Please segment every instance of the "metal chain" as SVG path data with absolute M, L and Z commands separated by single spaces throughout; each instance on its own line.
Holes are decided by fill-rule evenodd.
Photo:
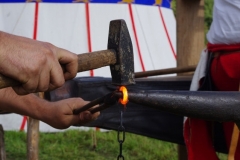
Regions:
M 123 160 L 124 160 L 124 156 L 122 154 L 122 147 L 123 143 L 125 140 L 125 129 L 123 125 L 123 112 L 121 109 L 120 116 L 120 126 L 118 128 L 118 135 L 117 139 L 118 137 L 119 147 L 120 151 L 118 156 L 117 159 L 118 160 L 122 159 Z

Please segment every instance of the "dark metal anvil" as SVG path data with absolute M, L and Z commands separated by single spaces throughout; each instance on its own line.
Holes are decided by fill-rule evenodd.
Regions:
M 190 87 L 192 77 L 188 77 L 170 76 L 172 77 L 150 78 L 146 78 L 136 79 L 136 84 L 134 85 L 127 86 L 130 94 L 130 100 L 124 113 L 123 123 L 127 133 L 128 132 L 178 144 L 184 145 L 183 134 L 183 116 L 188 116 L 208 119 L 209 120 L 217 120 L 210 123 L 213 124 L 213 140 L 216 151 L 226 153 L 228 152 L 224 139 L 224 134 L 221 122 L 224 121 L 238 121 L 238 97 L 233 98 L 230 94 L 234 94 L 233 92 L 228 95 L 226 92 L 226 98 L 223 94 L 223 99 L 213 96 L 211 99 L 204 91 L 203 99 L 196 99 L 194 93 L 198 94 L 200 92 L 195 92 L 189 96 L 181 93 L 191 93 L 193 92 L 188 92 Z M 96 99 L 116 90 L 118 88 L 111 84 L 111 78 L 95 77 L 80 77 L 66 82 L 63 87 L 59 88 L 44 95 L 51 101 L 55 101 L 73 97 L 80 97 L 86 100 L 91 101 Z M 119 126 L 119 122 L 120 110 L 123 106 L 119 104 L 116 104 L 102 111 L 98 119 L 87 124 L 84 126 L 104 128 L 111 130 L 117 130 Z M 159 92 L 161 102 L 157 102 L 155 107 L 155 101 L 148 99 L 145 104 L 142 102 L 140 97 L 145 96 L 144 92 L 149 94 L 147 96 L 158 98 L 154 96 L 156 92 Z M 176 99 L 172 100 L 174 96 L 178 96 L 178 102 Z M 133 96 L 135 93 L 140 95 Z M 150 107 L 149 103 L 153 103 Z M 229 102 L 227 97 L 229 97 L 230 101 Z M 198 105 L 189 102 L 194 102 Z M 180 106 L 177 105 L 181 102 Z M 134 103 L 130 101 L 136 101 Z
M 170 91 L 166 90 L 158 91 L 153 91 L 149 90 L 147 91 L 141 90 L 139 91 L 128 91 L 128 97 L 129 101 L 135 103 L 165 111 L 184 116 L 202 119 L 222 122 L 231 121 L 235 122 L 240 129 L 240 92 L 228 92 L 206 91 Z M 121 97 L 121 93 L 118 93 L 118 96 Z
M 235 122 L 240 127 L 240 92 L 232 92 L 198 91 L 179 91 L 173 89 L 167 90 L 166 88 L 159 90 L 156 85 L 156 90 L 152 87 L 150 90 L 143 87 L 141 89 L 141 85 L 134 85 L 132 86 L 128 86 L 129 93 L 129 101 L 133 103 L 139 104 L 147 107 L 151 107 L 163 111 L 165 111 L 183 116 L 185 116 L 202 119 L 222 122 L 231 121 Z M 59 89 L 48 94 L 47 98 L 51 100 L 58 100 L 64 98 L 75 97 L 77 93 L 74 95 L 75 92 L 79 92 L 75 89 L 77 88 L 80 90 L 82 89 L 76 86 L 71 88 L 65 86 L 65 87 Z M 113 91 L 116 87 L 109 84 L 108 85 Z M 147 86 L 155 86 L 151 81 Z M 121 94 L 117 94 L 117 96 L 121 97 Z M 146 79 L 145 83 L 149 82 Z M 97 83 L 93 84 L 97 86 Z

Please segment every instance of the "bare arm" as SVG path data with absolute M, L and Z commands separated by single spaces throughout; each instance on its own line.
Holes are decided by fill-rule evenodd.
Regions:
M 33 94 L 29 94 L 24 96 L 20 96 L 15 93 L 12 88 L 6 88 L 0 90 L 0 110 L 2 110 L 29 116 L 36 119 L 40 120 L 50 125 L 55 128 L 59 129 L 63 129 L 67 128 L 72 125 L 82 125 L 95 119 L 99 116 L 99 112 L 92 114 L 88 111 L 81 112 L 79 115 L 73 115 L 73 109 L 79 108 L 88 103 L 80 98 L 72 98 L 63 100 L 56 102 L 49 102 L 40 98 Z
M 57 47 L 49 43 L 34 40 L 27 38 L 6 33 L 0 31 L 0 73 L 6 76 L 14 79 L 20 82 L 23 85 L 16 87 L 12 88 L 19 94 L 26 94 L 35 92 L 51 90 L 61 86 L 67 80 L 75 77 L 77 72 L 77 66 L 78 64 L 77 59 L 77 55 L 66 50 Z

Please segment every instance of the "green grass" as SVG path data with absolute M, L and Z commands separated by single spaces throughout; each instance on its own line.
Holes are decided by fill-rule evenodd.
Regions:
M 93 131 L 86 131 L 70 130 L 65 132 L 51 133 L 40 133 L 39 152 L 39 159 L 42 160 L 112 160 L 117 159 L 119 152 L 119 144 L 117 140 L 117 131 L 103 132 L 95 132 L 96 134 L 97 145 L 94 148 L 93 141 Z M 177 160 L 177 145 L 172 143 L 165 142 L 158 140 L 134 134 L 126 133 L 126 138 L 123 144 L 123 154 L 126 160 Z M 27 160 L 26 147 L 26 133 L 23 132 L 5 131 L 5 146 L 8 160 Z M 225 155 L 221 154 L 220 156 L 222 160 L 226 159 Z

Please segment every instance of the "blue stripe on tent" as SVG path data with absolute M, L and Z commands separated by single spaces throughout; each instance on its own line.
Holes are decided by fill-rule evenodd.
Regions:
M 150 5 L 154 5 L 155 3 L 155 1 L 161 1 L 161 0 L 134 0 L 136 1 L 132 0 L 127 0 L 129 3 L 129 1 L 133 1 L 132 4 Z M 89 0 L 90 3 L 120 3 L 125 0 Z M 71 3 L 75 0 L 42 0 L 41 4 L 42 3 Z M 22 3 L 27 1 L 21 0 L 0 0 L 0 3 Z M 162 0 L 162 6 L 161 4 L 161 6 L 166 8 L 170 8 L 171 6 L 170 4 L 171 0 Z M 35 1 L 37 0 L 32 0 Z M 82 3 L 81 1 L 80 3 Z M 159 5 L 158 3 L 157 5 Z

